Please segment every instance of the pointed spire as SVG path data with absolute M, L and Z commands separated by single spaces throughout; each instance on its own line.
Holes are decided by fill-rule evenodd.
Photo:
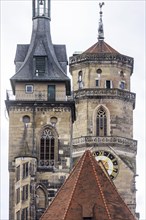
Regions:
M 102 13 L 102 8 L 104 4 L 104 2 L 100 3 L 99 4 L 100 10 L 99 14 L 100 14 L 99 24 L 98 31 L 98 39 L 99 41 L 103 41 L 104 39 L 104 33 L 103 26 L 102 17 L 103 11 Z

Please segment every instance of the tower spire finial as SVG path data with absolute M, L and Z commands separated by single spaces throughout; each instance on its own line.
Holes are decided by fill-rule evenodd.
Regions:
M 102 8 L 104 4 L 104 2 L 100 3 L 99 4 L 100 10 L 99 14 L 100 14 L 99 24 L 98 31 L 98 40 L 104 40 L 104 33 L 103 26 L 102 17 L 103 11 L 102 13 Z

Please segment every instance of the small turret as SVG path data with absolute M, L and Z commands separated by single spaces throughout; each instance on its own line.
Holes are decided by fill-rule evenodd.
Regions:
M 33 0 L 32 3 L 33 5 L 32 6 L 33 14 L 32 12 L 33 16 L 33 19 L 37 17 L 42 17 L 42 16 L 47 18 L 50 19 L 50 0 Z

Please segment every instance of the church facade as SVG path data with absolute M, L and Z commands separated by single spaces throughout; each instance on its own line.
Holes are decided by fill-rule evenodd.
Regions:
M 103 4 L 100 4 L 100 14 L 98 34 L 98 41 L 93 45 L 82 53 L 78 54 L 73 54 L 69 59 L 69 70 L 72 77 L 73 87 L 71 90 L 71 81 L 67 74 L 67 65 L 68 63 L 65 45 L 54 45 L 52 42 L 50 28 L 50 0 L 32 0 L 33 18 L 33 26 L 30 44 L 21 44 L 17 45 L 15 60 L 16 71 L 15 75 L 11 77 L 12 94 L 7 93 L 6 105 L 9 116 L 9 163 L 10 191 L 9 215 L 11 220 L 33 220 L 40 219 L 47 207 L 51 203 L 57 192 L 68 176 L 72 168 L 83 154 L 86 150 L 90 150 L 97 160 L 103 163 L 111 179 L 114 183 L 118 192 L 133 214 L 137 217 L 136 210 L 136 189 L 135 185 L 137 141 L 133 139 L 133 111 L 135 107 L 135 93 L 131 92 L 130 85 L 130 78 L 133 72 L 133 58 L 119 53 L 104 41 L 104 34 L 102 16 L 102 8 Z

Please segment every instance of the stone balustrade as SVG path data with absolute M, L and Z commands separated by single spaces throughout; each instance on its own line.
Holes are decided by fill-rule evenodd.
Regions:
M 101 137 L 91 136 L 83 136 L 85 137 L 74 138 L 72 143 L 73 147 L 73 152 L 78 151 L 80 151 L 84 144 L 85 145 L 89 145 L 87 146 L 91 145 L 89 146 L 95 145 L 100 146 L 106 144 L 104 145 L 109 145 L 113 146 L 114 145 L 115 147 L 116 143 L 118 145 L 122 145 L 126 147 L 132 148 L 135 152 L 137 148 L 137 141 L 135 140 L 122 137 L 112 136 Z
M 74 91 L 74 99 L 85 98 L 94 98 L 98 99 L 105 98 L 109 99 L 107 98 L 113 99 L 115 98 L 125 100 L 133 103 L 133 107 L 135 108 L 135 104 L 136 94 L 128 91 L 114 88 L 110 89 L 104 88 L 87 88 L 89 89 L 84 88 L 86 89 L 82 89 L 80 90 Z

